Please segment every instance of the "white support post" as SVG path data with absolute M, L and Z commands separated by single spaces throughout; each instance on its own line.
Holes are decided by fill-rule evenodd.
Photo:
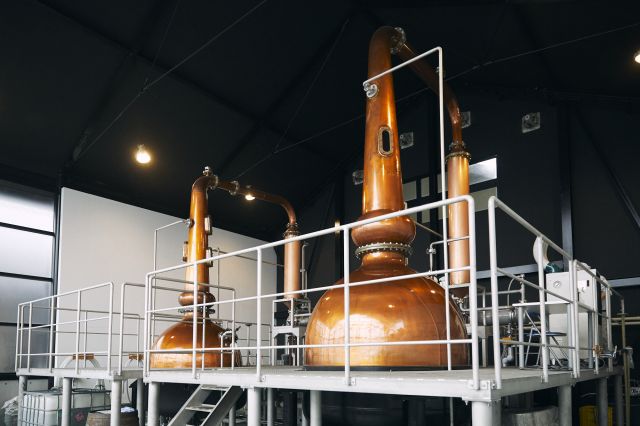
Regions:
M 136 379 L 136 406 L 138 414 L 139 426 L 145 426 L 145 408 L 144 387 L 144 383 L 142 378 Z
M 24 399 L 24 394 L 27 390 L 28 378 L 29 377 L 21 375 L 18 379 L 19 383 L 18 394 L 18 414 L 17 418 L 18 420 L 17 424 L 20 425 L 22 424 L 22 420 Z
M 159 415 L 159 401 L 160 383 L 156 382 L 149 382 L 148 389 L 148 426 L 160 426 Z
M 624 412 L 624 407 L 623 382 L 623 376 L 619 374 L 614 376 L 615 392 L 615 416 L 616 420 L 615 424 L 621 426 L 625 425 Z
M 322 424 L 321 394 L 321 391 L 315 390 L 310 390 L 310 426 L 321 426 Z
M 572 426 L 572 390 L 571 385 L 558 386 L 558 402 L 559 414 L 560 426 Z
M 274 426 L 274 407 L 273 388 L 268 388 L 267 391 L 267 408 L 266 406 L 267 414 L 267 426 Z
M 598 425 L 601 426 L 608 426 L 608 403 L 607 382 L 607 378 L 605 377 L 598 380 L 597 401 Z
M 487 402 L 481 401 L 472 401 L 472 426 L 493 426 L 501 424 L 501 408 L 500 401 Z
M 260 410 L 261 400 L 261 389 L 256 387 L 247 389 L 247 426 L 261 426 L 261 414 Z
M 72 389 L 72 379 L 65 377 L 63 380 L 63 392 L 62 405 L 61 422 L 61 426 L 70 426 L 71 407 Z
M 110 398 L 111 402 L 110 413 L 110 426 L 120 426 L 121 399 L 122 395 L 122 381 L 113 379 L 111 383 L 111 393 Z
M 228 425 L 231 426 L 235 426 L 236 424 L 236 410 L 235 405 L 230 409 L 228 419 Z

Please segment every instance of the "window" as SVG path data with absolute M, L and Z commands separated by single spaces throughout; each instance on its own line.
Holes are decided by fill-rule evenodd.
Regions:
M 492 158 L 469 165 L 469 174 L 470 194 L 475 200 L 475 208 L 476 212 L 486 210 L 489 196 L 497 196 L 497 158 Z M 436 186 L 435 191 L 430 186 L 432 177 L 428 176 L 413 180 L 405 181 L 403 185 L 405 200 L 409 206 L 414 206 L 437 201 L 441 199 L 441 173 L 436 176 Z M 430 212 L 421 212 L 421 223 L 428 223 L 431 221 Z M 438 220 L 442 220 L 442 209 L 438 209 Z
M 0 346 L 0 373 L 13 373 L 17 314 L 17 304 L 51 295 L 54 291 L 53 286 L 55 239 L 55 194 L 3 181 L 0 181 L 0 292 L 3 296 L 0 300 L 0 336 L 7 344 Z M 49 310 L 36 310 L 32 319 L 33 324 L 48 323 Z M 32 339 L 32 344 L 45 350 L 48 345 L 45 333 L 38 333 L 42 335 Z

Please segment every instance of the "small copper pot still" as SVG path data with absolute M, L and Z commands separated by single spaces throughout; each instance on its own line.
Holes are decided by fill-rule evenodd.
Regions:
M 179 304 L 184 307 L 184 315 L 181 321 L 171 326 L 162 333 L 155 343 L 153 349 L 185 350 L 178 353 L 152 353 L 150 357 L 150 367 L 156 369 L 192 368 L 193 329 L 194 323 L 196 327 L 196 349 L 229 347 L 232 339 L 230 335 L 210 318 L 210 314 L 214 309 L 206 309 L 203 315 L 202 308 L 196 309 L 195 315 L 192 309 L 194 298 L 194 284 L 185 284 L 184 292 L 179 295 Z M 205 222 L 208 216 L 207 191 L 216 187 L 218 178 L 210 172 L 208 167 L 200 178 L 193 183 L 191 193 L 189 229 L 186 262 L 193 262 L 207 258 L 208 238 L 208 231 Z M 196 365 L 199 369 L 203 364 L 203 356 L 205 368 L 222 367 L 229 367 L 232 363 L 232 355 L 230 349 L 222 351 L 213 350 L 196 353 Z M 197 291 L 197 303 L 208 303 L 216 301 L 209 287 L 201 284 L 209 284 L 209 265 L 202 263 L 197 265 L 196 274 L 198 286 Z M 185 280 L 193 282 L 193 268 L 189 266 L 186 270 Z M 235 358 L 234 365 L 241 366 L 241 356 L 240 351 L 235 351 Z M 203 321 L 204 323 L 204 347 L 203 344 Z
M 350 287 L 350 342 L 359 344 L 364 343 L 435 340 L 446 340 L 445 314 L 449 308 L 451 339 L 466 339 L 464 323 L 454 303 L 445 299 L 445 290 L 434 281 L 426 278 L 409 278 L 391 282 Z M 367 219 L 403 209 L 404 205 L 396 112 L 392 75 L 388 74 L 374 81 L 377 90 L 367 95 L 362 214 L 360 219 Z M 352 239 L 357 247 L 356 254 L 361 260 L 361 266 L 349 275 L 350 283 L 396 276 L 414 274 L 414 270 L 407 266 L 411 243 L 415 236 L 415 224 L 410 217 L 398 217 L 355 228 L 352 232 Z M 350 365 L 356 369 L 447 368 L 447 346 L 443 344 L 387 345 L 358 346 L 350 348 Z M 315 307 L 307 328 L 306 341 L 307 345 L 344 344 L 344 289 L 331 289 L 322 296 Z M 397 54 L 403 61 L 416 56 L 411 47 L 407 45 L 403 31 L 397 28 L 383 27 L 375 32 L 370 42 L 368 76 L 372 77 L 391 68 L 391 54 Z M 468 157 L 461 139 L 460 116 L 456 98 L 448 87 L 443 87 L 454 138 L 448 158 L 448 167 L 455 166 L 456 176 L 449 174 L 454 186 L 449 185 L 450 196 L 468 193 Z M 345 364 L 343 347 L 313 348 L 305 349 L 305 366 L 309 368 L 340 368 Z M 466 227 L 466 205 L 459 203 L 450 209 L 449 238 L 468 234 Z M 428 63 L 417 61 L 410 66 L 430 88 L 437 91 L 438 86 L 437 74 Z M 462 240 L 459 245 L 449 244 L 450 267 L 468 265 L 468 244 Z M 466 366 L 468 362 L 468 349 L 466 344 L 451 344 L 451 360 L 454 367 Z M 465 274 L 450 275 L 451 283 L 469 282 Z

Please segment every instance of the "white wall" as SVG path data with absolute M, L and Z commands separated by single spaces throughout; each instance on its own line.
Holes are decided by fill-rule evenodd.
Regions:
M 177 218 L 66 188 L 62 188 L 62 197 L 59 264 L 59 294 L 110 280 L 114 283 L 114 312 L 119 310 L 121 282 L 129 281 L 144 283 L 145 275 L 153 269 L 153 236 L 156 228 L 178 220 Z M 238 298 L 256 295 L 256 265 L 255 261 L 233 258 L 220 262 L 220 284 L 236 288 Z M 187 227 L 182 224 L 159 232 L 158 242 L 158 268 L 181 264 L 182 246 L 187 237 Z M 263 244 L 263 241 L 215 228 L 209 240 L 210 246 L 228 252 Z M 108 293 L 106 288 L 83 294 L 82 309 L 106 309 L 108 305 Z M 126 290 L 125 311 L 143 314 L 144 302 L 142 289 Z M 263 265 L 262 281 L 263 293 L 276 293 L 276 266 Z M 236 319 L 246 321 L 255 321 L 256 301 L 236 304 Z M 177 298 L 178 292 L 159 292 L 156 308 L 178 306 Z M 58 351 L 74 352 L 74 334 L 68 334 L 58 338 Z M 94 351 L 106 349 L 106 339 L 102 336 L 92 336 L 87 343 L 87 348 Z M 263 323 L 270 323 L 271 301 L 264 300 L 262 310 Z M 76 295 L 62 298 L 60 306 L 75 308 L 77 304 Z M 89 322 L 90 330 L 105 330 L 106 321 Z M 263 260 L 272 262 L 276 261 L 275 251 L 269 249 L 263 253 Z M 65 312 L 58 317 L 60 321 L 75 319 L 75 312 Z M 211 270 L 211 283 L 216 285 L 218 274 L 215 266 Z M 221 317 L 230 317 L 230 304 L 220 310 Z M 171 275 L 176 278 L 184 278 L 184 271 L 177 271 Z M 131 348 L 136 342 L 129 337 L 124 346 Z M 220 300 L 231 299 L 231 294 L 222 292 Z M 125 324 L 127 331 L 134 331 L 133 323 Z M 178 289 L 182 284 L 162 283 Z M 75 331 L 73 324 L 65 329 Z M 158 331 L 165 327 L 158 323 Z

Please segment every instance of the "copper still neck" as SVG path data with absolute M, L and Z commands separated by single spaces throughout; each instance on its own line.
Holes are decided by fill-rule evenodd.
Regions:
M 404 209 L 396 113 L 392 75 L 388 74 L 374 80 L 375 89 L 367 92 L 367 101 L 362 215 L 360 220 Z M 462 139 L 462 120 L 457 98 L 448 84 L 443 83 L 443 96 L 452 130 L 452 140 L 447 157 L 447 190 L 449 198 L 469 194 L 469 154 Z M 352 237 L 361 252 L 387 250 L 403 251 L 402 246 L 408 247 L 415 236 L 415 226 L 411 220 L 405 217 L 399 217 L 354 229 Z M 371 40 L 369 51 L 369 78 L 391 68 L 391 54 L 396 54 L 401 60 L 406 61 L 416 57 L 416 52 L 406 41 L 403 29 L 386 26 L 377 30 Z M 448 206 L 448 239 L 468 238 L 468 214 L 466 201 Z M 449 268 L 469 266 L 469 242 L 463 239 L 448 243 Z M 435 93 L 439 92 L 438 74 L 429 63 L 423 60 L 412 62 L 409 66 L 420 79 Z M 450 283 L 454 285 L 469 283 L 469 271 L 450 273 Z M 462 296 L 466 294 L 466 289 L 456 293 Z
M 371 96 L 367 95 L 364 158 L 364 167 L 361 220 L 378 216 L 403 209 L 404 205 L 396 112 L 392 74 L 386 74 L 375 81 L 377 91 Z M 358 247 L 358 253 L 364 255 L 368 252 L 387 251 L 391 245 L 401 251 L 403 246 L 407 249 L 415 236 L 415 225 L 409 217 L 397 217 L 355 228 L 352 233 L 352 239 Z M 369 78 L 391 68 L 391 53 L 399 42 L 397 31 L 391 27 L 382 27 L 375 32 L 369 45 L 369 65 L 368 74 Z

